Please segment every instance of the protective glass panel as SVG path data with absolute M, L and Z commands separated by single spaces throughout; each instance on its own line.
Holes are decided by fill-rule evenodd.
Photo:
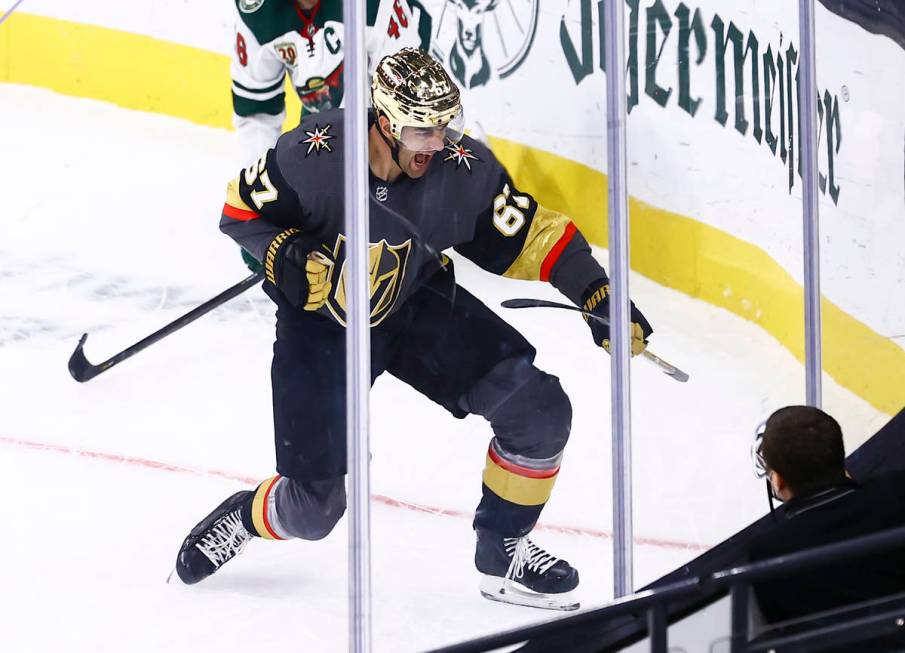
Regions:
M 769 511 L 764 483 L 752 473 L 751 446 L 758 424 L 779 406 L 804 402 L 804 371 L 797 357 L 803 331 L 801 201 L 796 83 L 798 60 L 798 18 L 795 3 L 642 0 L 627 3 L 628 174 L 631 218 L 631 297 L 654 328 L 648 349 L 689 373 L 690 381 L 679 384 L 643 359 L 632 364 L 632 427 L 636 587 L 641 587 L 722 542 Z
M 275 141 L 281 124 L 260 124 L 247 150 L 230 126 L 232 109 L 221 49 L 245 61 L 252 47 L 233 32 L 232 3 L 108 2 L 24 2 L 0 27 L 0 166 L 11 198 L 0 219 L 0 470 L 11 496 L 7 497 L 4 586 L 14 596 L 0 620 L 6 650 L 66 650 L 193 651 L 299 647 L 299 631 L 312 651 L 346 648 L 346 527 L 338 528 L 327 544 L 269 541 L 298 531 L 267 509 L 285 486 L 275 487 L 274 424 L 270 383 L 275 306 L 248 265 L 259 268 L 269 245 L 247 241 L 252 257 L 243 259 L 238 244 L 217 230 L 220 221 L 247 237 L 286 193 L 262 152 Z M 312 396 L 327 376 L 299 364 Z M 84 332 L 89 337 L 68 368 L 82 383 L 71 379 L 66 363 Z M 292 427 L 303 437 L 309 424 L 307 414 Z M 289 399 L 312 404 L 295 385 Z M 298 122 L 298 99 L 287 111 Z M 112 62 L 130 62 L 125 76 Z M 215 565 L 223 565 L 213 576 L 201 579 Z M 0 1 L 0 15 L 14 4 Z
M 3 175 L 9 189 L 0 231 L 0 396 L 4 397 L 0 468 L 12 486 L 29 489 L 8 507 L 27 544 L 8 544 L 19 599 L 3 629 L 18 648 L 72 649 L 72 642 L 131 650 L 206 649 L 216 640 L 294 648 L 301 630 L 310 649 L 341 650 L 347 643 L 347 525 L 342 516 L 344 386 L 344 237 L 333 231 L 319 242 L 301 241 L 291 220 L 261 218 L 279 205 L 280 216 L 303 213 L 284 203 L 287 178 L 340 202 L 337 178 L 308 174 L 341 154 L 335 106 L 342 97 L 334 71 L 303 66 L 309 47 L 337 54 L 325 24 L 310 42 L 291 26 L 291 40 L 271 39 L 267 52 L 292 84 L 254 77 L 247 67 L 264 49 L 252 39 L 261 2 L 243 1 L 212 21 L 206 3 L 72 3 L 34 0 L 0 25 Z M 461 88 L 469 135 L 409 167 L 410 190 L 372 177 L 370 273 L 375 384 L 371 399 L 374 645 L 377 650 L 421 650 L 550 618 L 560 613 L 494 606 L 481 596 L 474 519 L 497 535 L 496 577 L 514 549 L 501 536 L 528 530 L 536 544 L 581 572 L 576 599 L 589 608 L 612 599 L 612 506 L 609 360 L 578 313 L 559 310 L 501 308 L 502 300 L 521 297 L 581 305 L 596 289 L 550 286 L 579 231 L 606 268 L 606 142 L 603 3 L 592 0 L 461 2 L 380 2 L 388 44 L 422 42 Z M 632 298 L 654 328 L 649 349 L 691 375 L 683 385 L 640 357 L 632 365 L 636 588 L 709 549 L 766 511 L 763 485 L 751 473 L 750 446 L 756 424 L 781 405 L 803 403 L 801 197 L 797 95 L 798 23 L 793 2 L 626 0 L 629 195 L 632 220 Z M 897 250 L 903 171 L 901 72 L 901 11 L 891 1 L 869 20 L 844 2 L 817 12 L 824 321 L 824 406 L 843 423 L 849 451 L 901 407 L 902 261 Z M 251 542 L 240 559 L 190 587 L 164 582 L 190 529 L 234 493 L 240 494 L 186 548 L 201 567 L 232 561 L 252 529 L 265 539 L 319 539 L 323 542 Z M 284 129 L 297 127 L 302 105 L 310 116 L 296 139 L 293 171 L 261 155 Z M 101 61 L 143 61 L 140 93 Z M 305 284 L 277 281 L 291 243 L 304 244 L 294 272 Z M 231 107 L 222 80 L 223 50 L 234 59 Z M 69 368 L 81 385 L 61 371 L 82 333 L 90 336 Z M 255 272 L 270 256 L 273 276 L 266 295 Z M 322 446 L 328 469 L 297 468 Z M 160 61 L 179 61 L 188 81 L 176 84 Z M 553 558 L 522 548 L 539 574 Z M 201 306 L 218 309 L 190 324 L 180 319 Z M 443 180 L 426 193 L 426 170 L 442 169 Z M 217 219 L 251 254 L 250 259 L 214 226 Z M 50 608 L 59 619 L 55 630 L 35 620 Z M 275 309 L 282 302 L 277 349 L 273 368 Z
M 904 365 L 905 359 L 905 309 L 901 300 L 905 286 L 905 260 L 898 245 L 905 233 L 905 224 L 902 220 L 905 117 L 905 95 L 891 80 L 901 79 L 905 68 L 905 11 L 899 2 L 880 2 L 869 7 L 857 2 L 846 1 L 817 6 L 816 33 L 819 132 L 818 139 L 821 281 L 823 333 L 823 408 L 842 425 L 847 454 L 854 451 L 905 405 Z
M 564 202 L 557 189 L 561 178 L 574 185 L 576 165 L 557 144 L 558 125 L 550 122 L 548 102 L 528 100 L 538 95 L 537 80 L 544 79 L 544 93 L 569 99 L 578 92 L 560 55 L 559 32 L 563 6 L 543 7 L 535 0 L 494 3 L 448 3 L 438 0 L 419 3 L 432 19 L 430 50 L 462 91 L 466 135 L 458 141 L 453 133 L 427 165 L 435 176 L 411 184 L 410 200 L 398 201 L 399 185 L 374 192 L 378 204 L 396 224 L 416 227 L 407 275 L 419 274 L 415 263 L 428 265 L 430 273 L 418 278 L 424 297 L 411 299 L 425 317 L 412 316 L 420 328 L 405 334 L 406 359 L 378 379 L 372 394 L 375 588 L 375 642 L 380 650 L 423 650 L 560 616 L 562 612 L 498 605 L 481 595 L 512 601 L 512 592 L 499 595 L 520 535 L 526 534 L 547 553 L 523 545 L 519 576 L 543 576 L 560 557 L 584 571 L 572 553 L 587 544 L 588 562 L 596 565 L 603 532 L 581 526 L 580 485 L 560 487 L 559 467 L 580 464 L 579 456 L 560 458 L 570 425 L 569 392 L 588 377 L 580 362 L 589 353 L 600 357 L 579 314 L 538 309 L 514 310 L 501 307 L 503 300 L 523 297 L 573 303 L 539 278 L 548 278 L 556 256 L 550 254 L 567 233 L 568 221 L 561 216 L 575 201 Z M 580 129 L 600 129 L 586 115 Z

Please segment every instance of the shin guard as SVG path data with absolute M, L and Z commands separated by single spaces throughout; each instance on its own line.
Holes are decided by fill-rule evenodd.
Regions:
M 475 516 L 474 528 L 484 528 L 506 536 L 519 537 L 528 533 L 533 527 L 544 505 L 549 498 L 560 467 L 562 452 L 546 459 L 533 459 L 504 450 L 495 437 L 489 446 L 483 477 L 482 499 Z

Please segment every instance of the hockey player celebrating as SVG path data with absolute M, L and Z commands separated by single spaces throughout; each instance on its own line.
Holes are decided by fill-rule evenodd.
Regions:
M 274 145 L 281 132 L 285 111 L 284 77 L 288 74 L 300 98 L 305 114 L 340 106 L 342 95 L 342 66 L 344 55 L 344 40 L 342 16 L 342 0 L 235 0 L 236 11 L 235 36 L 231 65 L 234 124 L 239 134 L 244 166 L 257 158 L 261 152 Z M 428 48 L 430 35 L 430 18 L 418 4 L 414 13 L 407 0 L 367 0 L 367 25 L 366 50 L 373 67 L 383 56 L 408 46 Z
M 513 278 L 546 280 L 591 313 L 608 315 L 608 276 L 591 254 L 588 243 L 566 216 L 540 206 L 530 195 L 520 192 L 487 147 L 462 134 L 463 117 L 459 90 L 439 63 L 418 49 L 404 49 L 381 60 L 372 81 L 368 139 L 370 178 L 371 359 L 373 379 L 386 370 L 460 418 L 472 413 L 486 417 L 493 431 L 483 475 L 482 494 L 473 523 L 477 538 L 475 564 L 483 576 L 481 591 L 488 598 L 538 607 L 570 609 L 578 606 L 566 594 L 579 584 L 577 569 L 533 543 L 528 537 L 552 491 L 570 431 L 571 406 L 557 379 L 534 366 L 535 349 L 512 327 L 455 282 L 451 263 L 441 252 L 451 247 L 489 272 Z M 272 373 L 277 475 L 226 500 L 191 531 L 178 553 L 176 570 L 185 583 L 196 583 L 218 570 L 252 539 L 324 538 L 345 512 L 346 434 L 345 393 L 345 259 L 343 165 L 343 111 L 337 109 L 306 117 L 297 129 L 282 136 L 276 146 L 229 183 L 220 228 L 265 263 L 265 290 L 278 307 Z M 632 305 L 632 350 L 640 354 L 652 329 L 642 314 Z M 595 344 L 608 346 L 608 327 L 593 319 L 589 324 Z

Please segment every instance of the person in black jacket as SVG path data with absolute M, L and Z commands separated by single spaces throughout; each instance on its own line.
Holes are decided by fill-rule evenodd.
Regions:
M 790 406 L 778 410 L 768 419 L 757 454 L 775 497 L 785 502 L 785 510 L 777 513 L 779 520 L 775 526 L 752 542 L 749 551 L 751 561 L 758 561 L 905 525 L 905 472 L 892 472 L 860 483 L 846 475 L 842 430 L 834 418 L 819 409 L 806 406 Z M 853 560 L 755 584 L 755 592 L 764 615 L 771 624 L 870 599 L 905 592 L 905 552 L 904 548 Z

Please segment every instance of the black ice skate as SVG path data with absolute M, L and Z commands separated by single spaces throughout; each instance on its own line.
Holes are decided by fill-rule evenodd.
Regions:
M 183 543 L 177 557 L 176 571 L 180 579 L 187 584 L 194 584 L 210 576 L 228 561 L 241 553 L 253 536 L 243 525 L 241 515 L 241 507 L 250 501 L 253 495 L 252 491 L 242 491 L 231 496 L 194 527 Z
M 477 543 L 475 563 L 479 571 L 484 574 L 480 589 L 483 596 L 492 600 L 532 607 L 560 610 L 576 610 L 580 604 L 569 594 L 579 583 L 578 571 L 567 562 L 555 557 L 534 544 L 528 537 L 516 538 L 506 538 L 486 530 L 477 530 Z

